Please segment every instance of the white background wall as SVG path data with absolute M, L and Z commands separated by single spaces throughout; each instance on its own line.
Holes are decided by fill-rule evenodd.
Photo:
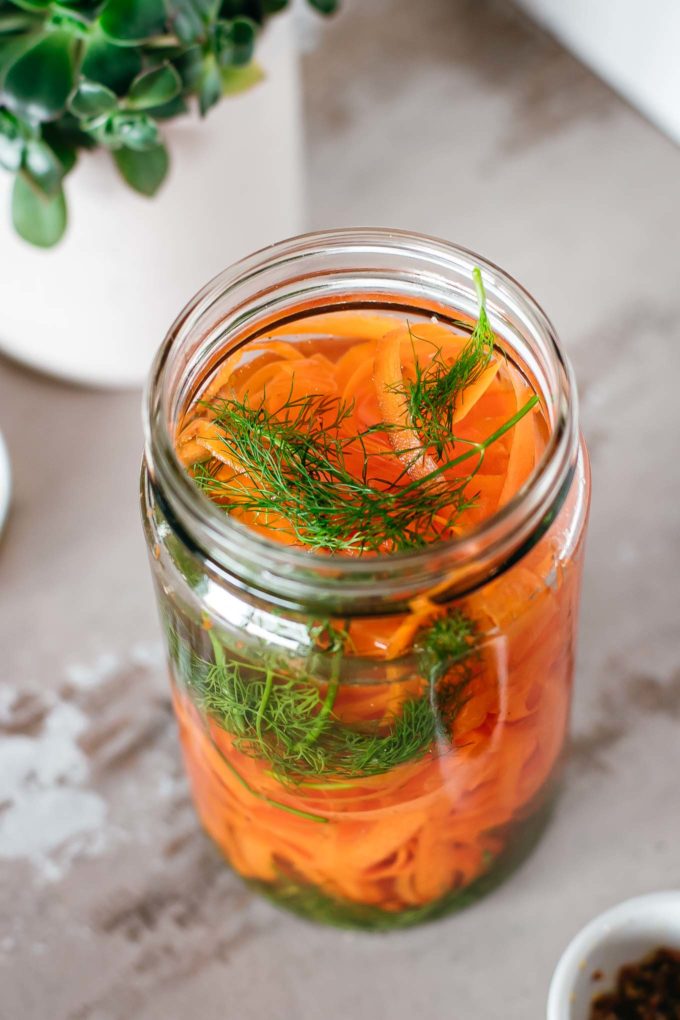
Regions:
M 680 0 L 519 0 L 520 5 L 546 28 L 565 43 L 581 58 L 672 138 L 680 144 Z

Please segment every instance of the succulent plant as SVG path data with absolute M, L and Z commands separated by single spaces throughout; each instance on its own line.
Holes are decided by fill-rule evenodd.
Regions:
M 0 166 L 15 174 L 12 196 L 12 219 L 17 232 L 29 242 L 47 248 L 57 243 L 67 226 L 67 211 L 62 181 L 75 165 L 80 149 L 108 148 L 123 179 L 136 190 L 148 197 L 156 193 L 167 173 L 169 158 L 158 123 L 186 112 L 190 102 L 196 101 L 202 116 L 226 94 L 239 92 L 258 81 L 262 74 L 253 58 L 256 35 L 268 17 L 288 7 L 288 0 L 0 0 Z M 307 0 L 320 13 L 332 13 L 338 0 Z

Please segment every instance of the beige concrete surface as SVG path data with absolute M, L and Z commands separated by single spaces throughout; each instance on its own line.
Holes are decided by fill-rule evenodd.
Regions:
M 16 472 L 13 514 L 0 547 L 0 1016 L 5 1020 L 446 1020 L 531 1020 L 542 1017 L 551 970 L 570 935 L 594 913 L 629 895 L 680 884 L 680 581 L 680 412 L 677 392 L 680 373 L 680 151 L 504 3 L 458 0 L 349 0 L 306 63 L 311 225 L 390 224 L 440 234 L 479 250 L 509 269 L 539 298 L 555 321 L 578 373 L 594 483 L 571 757 L 557 816 L 536 853 L 505 886 L 473 909 L 436 925 L 383 938 L 320 929 L 281 914 L 243 890 L 196 827 L 180 766 L 135 498 L 141 445 L 138 394 L 86 393 L 0 363 L 0 417 Z

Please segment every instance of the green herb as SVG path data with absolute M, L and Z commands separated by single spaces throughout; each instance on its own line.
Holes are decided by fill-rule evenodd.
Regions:
M 284 784 L 320 788 L 314 779 L 349 780 L 382 774 L 402 764 L 422 757 L 436 742 L 450 742 L 452 724 L 465 699 L 465 689 L 475 669 L 477 641 L 475 626 L 461 611 L 455 611 L 435 623 L 419 642 L 417 655 L 424 682 L 423 696 L 404 701 L 399 714 L 386 725 L 350 726 L 336 716 L 333 709 L 339 686 L 343 651 L 340 647 L 330 653 L 330 675 L 322 695 L 323 683 L 304 668 L 293 673 L 273 652 L 260 664 L 246 662 L 234 655 L 227 655 L 212 631 L 208 631 L 213 651 L 212 662 L 197 655 L 171 630 L 170 648 L 179 678 L 201 712 L 212 718 L 235 738 L 235 747 L 245 755 L 269 762 L 273 774 Z
M 464 909 L 501 881 L 503 876 L 498 868 L 485 872 L 471 885 L 450 890 L 438 899 L 420 906 L 403 906 L 398 910 L 389 910 L 370 904 L 331 895 L 318 886 L 280 871 L 276 881 L 272 883 L 251 880 L 247 884 L 278 906 L 313 921 L 335 927 L 371 931 L 391 931 L 410 927 L 439 917 L 456 909 Z
M 143 195 L 154 195 L 168 172 L 169 159 L 162 142 L 159 122 L 186 112 L 190 101 L 196 101 L 203 115 L 225 95 L 234 94 L 259 80 L 261 73 L 252 59 L 256 38 L 268 16 L 289 6 L 288 0 L 248 3 L 235 0 L 37 0 L 0 0 L 0 166 L 15 174 L 12 205 L 13 222 L 21 237 L 45 248 L 57 243 L 66 228 L 67 215 L 62 181 L 75 164 L 78 152 L 98 145 L 109 149 L 124 180 Z M 331 13 L 337 5 L 336 0 L 308 0 L 321 13 Z
M 228 455 L 243 468 L 225 477 L 221 463 L 192 465 L 192 473 L 197 485 L 210 496 L 224 502 L 226 511 L 261 515 L 261 522 L 273 532 L 278 529 L 270 518 L 284 517 L 300 543 L 311 549 L 397 552 L 423 547 L 454 526 L 461 514 L 475 505 L 475 498 L 467 496 L 466 489 L 481 465 L 485 452 L 539 402 L 535 394 L 520 410 L 483 442 L 470 443 L 465 451 L 422 478 L 407 485 L 392 483 L 380 489 L 371 475 L 372 455 L 366 452 L 366 438 L 387 426 L 373 427 L 348 438 L 340 435 L 338 426 L 352 414 L 352 406 L 335 397 L 311 395 L 288 400 L 272 412 L 261 403 L 253 406 L 245 399 L 223 398 L 209 405 L 213 421 L 223 430 L 220 439 Z M 446 471 L 475 456 L 478 460 L 469 474 L 443 484 L 433 484 Z M 364 466 L 358 478 L 348 464 L 348 454 L 360 450 Z M 243 485 L 246 477 L 255 484 Z
M 213 421 L 219 426 L 226 453 L 243 468 L 229 477 L 215 478 L 211 468 L 199 463 L 192 468 L 196 483 L 208 494 L 228 501 L 227 509 L 262 515 L 263 521 L 273 532 L 277 528 L 269 518 L 285 517 L 301 543 L 312 549 L 376 551 L 387 548 L 394 551 L 422 546 L 436 537 L 434 526 L 436 516 L 446 514 L 446 526 L 452 527 L 462 511 L 472 504 L 463 494 L 468 478 L 450 487 L 421 485 L 379 488 L 371 474 L 373 458 L 366 450 L 366 441 L 372 434 L 385 430 L 385 426 L 370 428 L 354 436 L 341 436 L 341 425 L 352 415 L 352 405 L 337 398 L 312 394 L 286 400 L 272 412 L 261 403 L 251 407 L 249 400 L 221 399 L 208 405 Z M 353 453 L 360 456 L 362 468 L 358 478 L 347 459 Z M 256 485 L 244 487 L 244 475 L 250 478 Z
M 461 514 L 476 505 L 468 487 L 483 462 L 485 452 L 539 402 L 536 395 L 484 441 L 474 442 L 454 436 L 453 416 L 459 395 L 486 369 L 493 352 L 493 336 L 487 316 L 481 274 L 477 268 L 473 273 L 480 300 L 479 321 L 458 358 L 449 366 L 438 347 L 431 364 L 423 371 L 415 358 L 417 376 L 405 392 L 411 421 L 403 425 L 381 423 L 354 434 L 346 427 L 353 414 L 354 404 L 333 396 L 315 394 L 293 397 L 293 380 L 287 397 L 274 410 L 265 406 L 266 392 L 259 403 L 251 404 L 248 396 L 219 398 L 202 405 L 219 428 L 224 460 L 234 465 L 231 475 L 219 457 L 191 466 L 196 484 L 227 511 L 253 515 L 272 532 L 277 531 L 276 521 L 283 519 L 301 544 L 316 551 L 400 552 L 429 545 L 455 526 Z M 418 456 L 434 445 L 440 453 L 452 452 L 455 443 L 467 445 L 463 453 L 450 456 L 428 475 L 404 485 L 405 470 L 394 480 L 382 479 L 379 464 L 397 451 L 368 452 L 370 438 L 413 428 L 420 436 L 420 446 L 403 452 Z M 443 479 L 445 472 L 473 458 L 474 462 L 468 475 Z
M 466 344 L 456 360 L 450 363 L 443 358 L 441 349 L 434 342 L 430 342 L 435 350 L 434 356 L 425 369 L 421 366 L 418 358 L 414 356 L 415 378 L 397 389 L 406 399 L 407 411 L 413 426 L 421 437 L 425 446 L 434 448 L 439 456 L 443 455 L 445 447 L 455 442 L 453 419 L 459 400 L 465 389 L 477 379 L 489 365 L 494 351 L 494 335 L 489 322 L 486 310 L 486 298 L 480 270 L 476 266 L 472 272 L 479 299 L 478 321 Z M 410 330 L 412 342 L 418 338 L 416 332 Z
M 300 818 L 318 823 L 327 824 L 329 819 L 319 814 L 300 809 L 272 798 L 253 788 L 224 753 L 214 740 L 208 728 L 204 726 L 204 733 L 211 745 L 218 755 L 222 762 L 244 788 L 253 796 L 276 808 Z

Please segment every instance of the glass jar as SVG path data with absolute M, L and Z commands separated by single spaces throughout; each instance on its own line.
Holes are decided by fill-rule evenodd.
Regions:
M 173 325 L 154 363 L 146 403 L 146 450 L 140 486 L 144 523 L 169 659 L 172 689 L 185 761 L 199 818 L 234 869 L 256 889 L 294 912 L 329 923 L 377 930 L 410 925 L 461 907 L 494 886 L 528 853 L 543 828 L 552 803 L 568 726 L 580 577 L 589 498 L 588 459 L 578 431 L 574 380 L 549 321 L 528 293 L 498 268 L 466 250 L 430 238 L 395 231 L 343 230 L 303 236 L 266 249 L 225 271 L 192 300 Z M 232 354 L 277 325 L 326 310 L 369 308 L 443 316 L 476 315 L 475 266 L 482 268 L 488 311 L 499 345 L 522 369 L 541 401 L 551 432 L 544 455 L 514 499 L 464 537 L 404 554 L 345 558 L 292 549 L 250 531 L 205 498 L 182 467 L 173 448 L 177 427 L 205 380 Z

